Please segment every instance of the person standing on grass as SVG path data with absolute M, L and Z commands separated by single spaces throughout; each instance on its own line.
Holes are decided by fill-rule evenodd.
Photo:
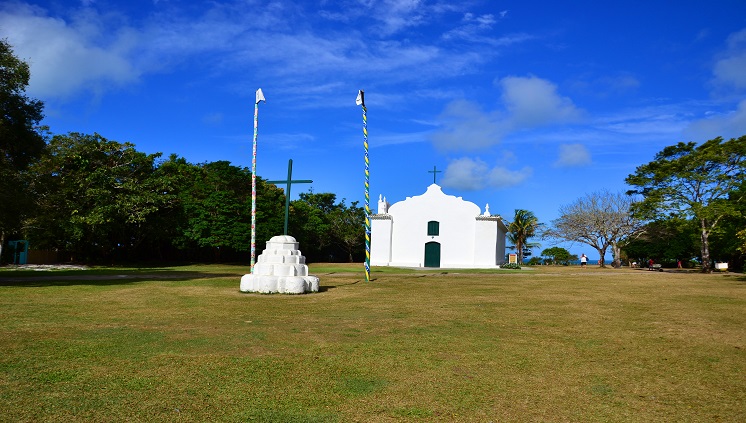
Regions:
M 651 257 L 648 262 L 649 268 L 648 270 L 653 270 L 653 267 L 654 261 Z
M 587 257 L 585 254 L 581 254 L 580 263 L 581 261 L 581 268 L 586 268 L 587 264 Z

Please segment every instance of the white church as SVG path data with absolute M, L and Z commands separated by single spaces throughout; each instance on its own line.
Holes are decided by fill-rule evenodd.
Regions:
M 445 194 L 439 185 L 432 183 L 423 195 L 408 197 L 404 200 L 391 205 L 380 195 L 378 203 L 378 213 L 371 216 L 371 249 L 370 264 L 374 266 L 452 268 L 485 268 L 496 267 L 505 262 L 506 237 L 507 229 L 500 216 L 490 214 L 488 204 L 482 214 L 480 207 L 459 197 Z

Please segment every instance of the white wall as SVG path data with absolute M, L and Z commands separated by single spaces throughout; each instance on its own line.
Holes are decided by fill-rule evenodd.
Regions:
M 387 266 L 391 261 L 391 247 L 392 225 L 393 221 L 391 215 L 375 215 L 371 217 L 371 255 L 370 264 L 374 266 Z

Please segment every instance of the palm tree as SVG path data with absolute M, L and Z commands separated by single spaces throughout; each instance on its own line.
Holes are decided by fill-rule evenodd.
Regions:
M 528 239 L 536 235 L 536 231 L 541 225 L 533 212 L 521 209 L 516 209 L 513 221 L 507 226 L 508 230 L 508 240 L 513 243 L 518 255 L 518 263 L 523 264 L 524 249 L 528 248 L 532 248 L 540 246 L 536 243 L 528 243 Z

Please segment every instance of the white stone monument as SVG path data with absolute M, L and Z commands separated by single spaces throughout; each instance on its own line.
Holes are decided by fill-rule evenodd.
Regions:
M 266 248 L 259 256 L 252 273 L 244 275 L 241 279 L 240 286 L 240 292 L 299 294 L 310 292 L 319 292 L 319 278 L 308 274 L 308 267 L 305 263 L 305 259 L 298 247 L 298 243 L 294 237 L 285 235 L 273 236 L 267 244 Z

